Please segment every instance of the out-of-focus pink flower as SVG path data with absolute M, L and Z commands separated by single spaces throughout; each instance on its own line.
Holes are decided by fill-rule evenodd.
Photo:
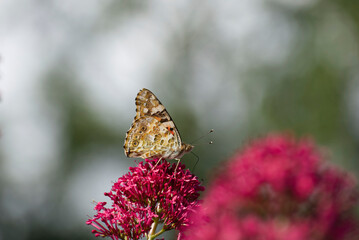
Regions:
M 153 169 L 152 168 L 154 164 L 158 160 L 146 160 L 146 164 L 141 162 L 137 167 L 130 168 L 130 172 L 119 178 L 117 182 L 113 185 L 110 192 L 105 193 L 111 200 L 111 207 L 105 207 L 106 202 L 98 202 L 95 208 L 97 214 L 86 222 L 96 228 L 92 231 L 96 236 L 109 237 L 113 239 L 139 239 L 145 235 L 148 239 L 153 239 L 165 231 L 173 229 L 177 229 L 188 224 L 188 215 L 190 210 L 198 205 L 199 192 L 204 190 L 197 178 L 189 170 L 185 170 L 185 166 L 180 163 L 174 175 L 175 166 L 164 160 Z M 162 229 L 157 232 L 156 228 L 161 225 Z
M 210 187 L 200 207 L 191 216 L 191 225 L 184 230 L 183 239 L 207 240 L 222 239 L 241 240 L 245 239 L 264 240 L 304 240 L 309 239 L 322 240 L 359 239 L 358 223 L 354 218 L 353 210 L 358 202 L 358 194 L 354 177 L 326 162 L 313 143 L 307 139 L 295 141 L 290 135 L 268 135 L 270 136 L 253 142 L 236 154 L 227 162 Z

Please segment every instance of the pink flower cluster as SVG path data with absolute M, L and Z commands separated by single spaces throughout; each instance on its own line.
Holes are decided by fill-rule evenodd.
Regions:
M 223 239 L 240 240 L 244 239 L 267 240 L 302 240 L 309 239 L 322 240 L 359 239 L 358 223 L 354 218 L 354 209 L 358 201 L 358 194 L 354 177 L 324 161 L 323 157 L 318 151 L 312 142 L 307 139 L 296 141 L 289 135 L 271 135 L 265 138 L 253 142 L 227 162 L 209 189 L 201 205 L 191 217 L 192 224 L 185 230 L 184 239 L 210 240 L 215 239 Z
M 149 239 L 154 239 L 166 230 L 177 229 L 188 224 L 188 215 L 190 210 L 198 205 L 199 192 L 204 190 L 197 178 L 189 170 L 185 170 L 185 166 L 181 163 L 174 174 L 175 166 L 164 160 L 154 168 L 153 167 L 157 160 L 146 160 L 146 164 L 141 162 L 137 167 L 130 168 L 130 172 L 119 178 L 117 182 L 113 185 L 111 191 L 104 194 L 110 198 L 112 203 L 111 207 L 105 207 L 106 202 L 98 202 L 95 208 L 97 214 L 86 222 L 96 228 L 92 231 L 96 236 L 109 237 L 113 239 L 139 239 L 145 236 Z M 157 231 L 157 226 L 162 226 L 161 230 Z

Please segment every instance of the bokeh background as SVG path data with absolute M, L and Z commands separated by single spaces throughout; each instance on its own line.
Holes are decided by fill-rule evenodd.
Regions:
M 184 141 L 189 143 L 214 128 L 216 132 L 195 143 L 194 152 L 201 158 L 194 172 L 207 184 L 219 165 L 248 141 L 272 131 L 290 131 L 297 136 L 311 136 L 333 162 L 359 176 L 359 3 L 355 0 L 327 1 L 321 0 L 163 1 L 65 0 L 0 0 L 0 89 L 1 93 L 0 112 L 1 135 L 0 144 L 0 240 L 55 239 L 95 239 L 85 221 L 94 214 L 92 201 L 106 200 L 102 193 L 109 190 L 112 182 L 137 163 L 124 156 L 122 145 L 135 113 L 135 96 L 143 86 L 154 92 L 166 107 L 177 125 Z M 196 159 L 195 155 L 187 154 L 182 161 L 192 170 Z M 206 144 L 212 138 L 214 145 Z

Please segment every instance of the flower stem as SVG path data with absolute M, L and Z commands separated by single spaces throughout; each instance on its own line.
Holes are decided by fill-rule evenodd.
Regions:
M 153 240 L 154 239 L 166 231 L 168 231 L 162 228 L 160 231 L 155 234 L 151 236 L 150 240 Z
M 148 235 L 147 239 L 149 240 L 153 240 L 164 232 L 167 231 L 163 228 L 158 232 L 156 234 L 156 230 L 159 223 L 159 219 L 158 218 L 154 218 L 154 221 L 151 226 L 151 229 Z
M 159 219 L 158 218 L 154 218 L 154 222 L 152 223 L 150 232 L 148 234 L 148 240 L 152 240 L 154 239 L 153 235 L 154 237 L 159 221 Z

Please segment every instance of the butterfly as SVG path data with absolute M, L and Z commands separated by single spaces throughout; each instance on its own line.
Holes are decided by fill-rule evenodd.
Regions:
M 155 166 L 163 159 L 174 159 L 179 161 L 175 169 L 176 170 L 181 158 L 184 154 L 189 152 L 193 149 L 193 145 L 183 143 L 174 122 L 165 108 L 158 99 L 150 90 L 143 88 L 138 93 L 135 101 L 136 105 L 136 117 L 135 115 L 131 128 L 127 131 L 124 147 L 125 154 L 127 157 L 148 159 L 159 159 Z

